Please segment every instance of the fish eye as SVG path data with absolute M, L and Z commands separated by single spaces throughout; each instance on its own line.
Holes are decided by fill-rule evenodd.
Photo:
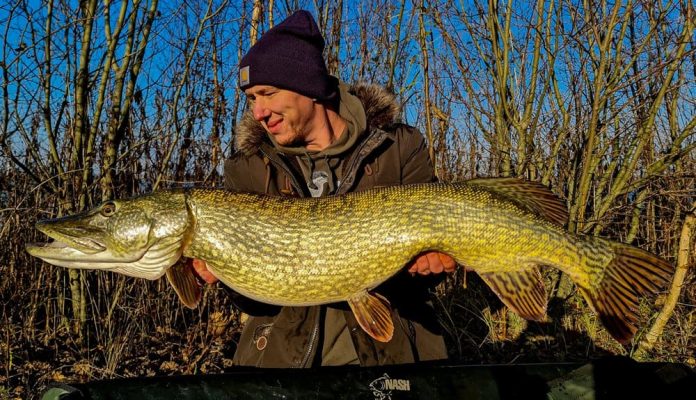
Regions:
M 103 204 L 100 211 L 102 216 L 106 217 L 110 217 L 111 216 L 115 213 L 116 209 L 116 204 L 110 201 Z

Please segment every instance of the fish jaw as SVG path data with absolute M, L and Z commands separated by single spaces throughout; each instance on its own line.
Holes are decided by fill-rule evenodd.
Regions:
M 98 253 L 87 254 L 68 246 L 63 242 L 55 242 L 28 245 L 26 249 L 29 254 L 53 265 L 72 269 L 101 270 L 115 272 L 131 277 L 155 280 L 161 277 L 181 256 L 181 250 L 168 245 L 163 252 L 161 246 L 155 246 L 155 252 L 151 249 L 134 255 L 127 259 L 111 253 L 108 249 Z
M 80 253 L 90 255 L 100 253 L 107 249 L 103 239 L 104 231 L 90 227 L 77 226 L 73 223 L 67 223 L 57 219 L 55 220 L 46 220 L 37 222 L 36 229 L 55 240 L 52 242 L 43 244 L 36 244 L 35 247 L 44 247 L 46 252 L 73 253 L 69 250 L 74 250 Z M 37 254 L 41 254 L 41 249 L 35 250 Z M 75 220 L 70 219 L 71 222 Z
M 102 270 L 119 273 L 131 277 L 155 280 L 165 274 L 167 269 L 176 263 L 182 254 L 181 243 L 181 238 L 175 237 L 168 237 L 154 243 L 150 246 L 124 254 L 116 254 L 108 248 L 98 251 L 84 252 L 64 242 L 57 240 L 46 243 L 35 243 L 27 245 L 26 249 L 29 254 L 50 264 L 71 269 Z
M 114 243 L 109 243 L 110 232 L 107 225 L 100 221 L 99 212 L 89 211 L 71 216 L 55 219 L 43 220 L 36 223 L 36 228 L 54 241 L 46 243 L 35 243 L 27 246 L 27 250 L 31 255 L 42 259 L 54 265 L 71 267 L 65 264 L 78 264 L 86 262 L 112 262 L 117 261 L 132 262 L 142 257 L 144 249 L 134 249 L 116 254 Z
M 144 252 L 131 253 L 126 257 L 114 254 L 108 249 L 103 247 L 99 250 L 89 248 L 86 252 L 83 245 L 73 245 L 57 239 L 51 242 L 30 244 L 26 246 L 27 252 L 31 255 L 41 259 L 53 265 L 70 268 L 87 269 L 106 269 L 99 266 L 117 262 L 126 263 L 134 262 L 141 258 Z
M 183 193 L 170 193 L 164 192 L 138 198 L 107 202 L 90 211 L 71 216 L 38 222 L 36 228 L 54 240 L 47 243 L 35 243 L 27 245 L 26 249 L 29 254 L 53 265 L 75 269 L 89 269 L 110 271 L 133 277 L 154 280 L 159 278 L 181 257 L 189 225 Z

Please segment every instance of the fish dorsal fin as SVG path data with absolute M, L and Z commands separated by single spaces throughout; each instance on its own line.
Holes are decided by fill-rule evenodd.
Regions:
M 175 291 L 182 303 L 187 307 L 191 309 L 195 308 L 198 304 L 202 297 L 202 290 L 194 273 L 193 268 L 187 261 L 187 259 L 183 257 L 165 272 L 169 282 Z
M 546 291 L 542 277 L 537 267 L 530 270 L 501 273 L 482 273 L 480 276 L 505 305 L 525 319 L 532 320 L 543 320 L 546 314 L 547 302 Z
M 548 188 L 540 183 L 516 178 L 478 178 L 463 182 L 470 185 L 475 185 L 504 196 L 519 206 L 533 213 L 559 225 L 563 226 L 567 224 L 569 217 L 567 208 L 563 201 Z
M 393 336 L 394 326 L 391 316 L 391 308 L 387 299 L 376 293 L 372 294 L 364 291 L 353 296 L 347 300 L 355 316 L 357 321 L 364 331 L 377 341 L 384 342 L 389 342 Z

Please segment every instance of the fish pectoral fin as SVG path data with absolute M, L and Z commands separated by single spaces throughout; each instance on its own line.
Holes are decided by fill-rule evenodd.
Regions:
M 535 267 L 529 270 L 500 273 L 482 273 L 480 276 L 505 305 L 525 319 L 541 321 L 546 317 L 547 302 L 546 289 L 540 271 Z
M 194 273 L 193 268 L 188 262 L 186 258 L 182 257 L 181 259 L 166 271 L 166 275 L 169 282 L 175 291 L 182 303 L 187 307 L 191 309 L 195 309 L 202 297 L 202 290 Z
M 355 316 L 357 321 L 364 331 L 377 341 L 384 342 L 389 342 L 393 336 L 394 328 L 394 324 L 391 315 L 391 307 L 389 301 L 381 295 L 374 293 L 372 294 L 365 291 L 353 296 L 347 300 Z

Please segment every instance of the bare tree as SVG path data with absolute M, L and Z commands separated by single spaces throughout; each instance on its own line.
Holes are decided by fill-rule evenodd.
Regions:
M 419 128 L 426 136 L 437 175 L 444 180 L 459 180 L 479 176 L 514 176 L 543 182 L 568 203 L 571 219 L 568 228 L 576 233 L 609 236 L 644 247 L 671 260 L 684 260 L 684 227 L 691 226 L 696 190 L 696 154 L 694 6 L 688 0 L 585 2 L 573 0 L 536 1 L 528 8 L 509 1 L 399 0 L 347 3 L 341 0 L 312 0 L 236 2 L 209 0 L 164 3 L 157 0 L 85 1 L 46 0 L 40 8 L 25 0 L 0 5 L 0 247 L 0 273 L 14 279 L 0 281 L 1 308 L 0 339 L 16 358 L 0 355 L 7 382 L 31 388 L 31 380 L 51 374 L 23 368 L 16 359 L 30 360 L 35 349 L 62 348 L 71 364 L 92 366 L 101 376 L 149 374 L 148 369 L 133 369 L 133 363 L 158 346 L 177 346 L 170 354 L 182 369 L 192 372 L 222 364 L 220 352 L 210 351 L 214 321 L 222 321 L 227 343 L 232 343 L 239 319 L 224 292 L 211 289 L 205 291 L 204 306 L 192 311 L 177 307 L 174 293 L 162 282 L 141 282 L 106 273 L 79 273 L 44 265 L 26 256 L 23 243 L 40 239 L 31 227 L 36 220 L 81 211 L 106 198 L 134 195 L 168 185 L 218 186 L 224 158 L 233 151 L 233 129 L 245 109 L 243 94 L 237 89 L 238 61 L 260 35 L 298 8 L 308 9 L 315 15 L 326 38 L 326 59 L 330 71 L 345 82 L 365 81 L 387 86 L 402 105 L 402 120 Z M 460 295 L 458 277 L 448 279 L 439 292 L 450 336 L 463 358 L 481 356 L 481 345 L 514 339 L 523 323 L 493 312 L 483 289 Z M 647 340 L 642 348 L 653 347 L 654 358 L 686 359 L 694 344 L 689 305 L 696 302 L 692 268 L 682 268 L 684 286 L 670 293 L 650 337 L 664 336 L 663 342 Z M 587 336 L 601 342 L 589 315 L 570 314 L 560 324 L 584 327 Z M 574 302 L 572 284 L 560 276 L 556 278 L 556 297 Z M 647 323 L 658 308 L 648 304 L 643 316 Z M 488 330 L 472 330 L 472 324 L 484 320 Z M 610 351 L 625 352 L 623 348 L 604 342 Z M 162 371 L 169 364 L 153 356 Z

